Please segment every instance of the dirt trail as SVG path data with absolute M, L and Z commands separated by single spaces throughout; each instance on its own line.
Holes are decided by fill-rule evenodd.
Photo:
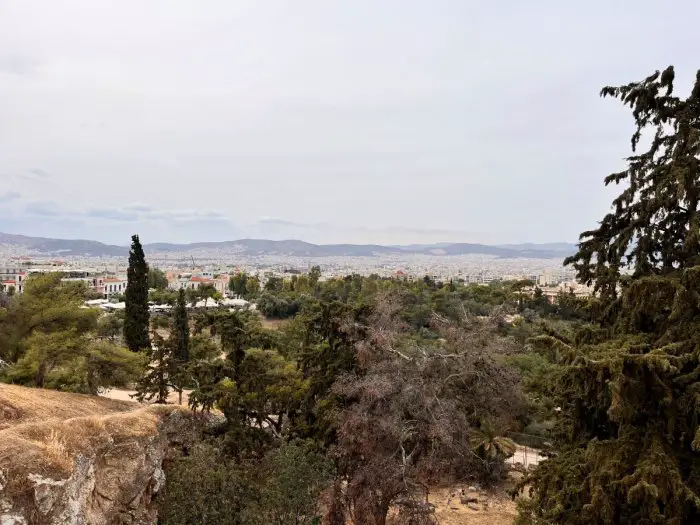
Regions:
M 117 389 L 111 389 L 99 395 L 102 397 L 115 400 L 124 401 L 137 402 L 129 395 L 137 393 L 135 390 Z M 174 404 L 178 404 L 178 393 L 173 391 L 168 394 L 168 403 Z M 188 404 L 189 394 L 190 390 L 184 390 L 182 398 L 182 405 L 186 407 Z

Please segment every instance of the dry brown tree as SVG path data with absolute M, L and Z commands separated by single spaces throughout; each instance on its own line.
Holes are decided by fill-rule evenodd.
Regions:
M 344 408 L 336 413 L 335 424 L 337 441 L 333 451 L 344 479 L 342 494 L 347 512 L 356 524 L 384 525 L 392 508 L 398 522 L 406 524 L 431 523 L 431 510 L 427 500 L 428 488 L 432 483 L 471 479 L 490 482 L 506 457 L 481 455 L 473 437 L 478 436 L 483 449 L 483 440 L 498 436 L 512 421 L 522 402 L 517 375 L 503 363 L 503 356 L 514 350 L 513 343 L 496 333 L 492 320 L 476 320 L 467 316 L 458 323 L 435 317 L 433 326 L 443 337 L 432 345 L 412 343 L 399 319 L 401 298 L 391 294 L 381 298 L 370 320 L 366 338 L 358 346 L 357 354 L 360 370 L 337 381 L 332 390 L 344 400 Z

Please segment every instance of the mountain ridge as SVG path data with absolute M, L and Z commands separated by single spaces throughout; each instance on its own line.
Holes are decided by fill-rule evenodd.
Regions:
M 335 256 L 360 257 L 393 254 L 420 254 L 442 256 L 474 254 L 489 255 L 501 258 L 542 258 L 546 259 L 563 258 L 575 252 L 577 246 L 567 243 L 553 243 L 537 244 L 531 243 L 491 245 L 472 243 L 451 243 L 417 244 L 399 246 L 391 245 L 341 243 L 337 244 L 316 244 L 294 239 L 284 240 L 273 240 L 244 238 L 236 240 L 188 243 L 154 243 L 144 244 L 145 253 L 187 252 L 201 250 L 233 250 L 239 253 L 252 256 L 275 255 L 282 255 L 304 257 L 331 257 Z M 0 232 L 0 245 L 11 246 L 25 249 L 29 252 L 50 255 L 108 257 L 128 256 L 128 247 L 103 243 L 99 241 L 83 239 L 60 239 L 4 233 Z

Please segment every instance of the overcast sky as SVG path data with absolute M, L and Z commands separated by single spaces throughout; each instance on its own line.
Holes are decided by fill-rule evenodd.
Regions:
M 491 243 L 573 241 L 607 212 L 613 194 L 602 186 L 603 176 L 622 167 L 632 129 L 631 117 L 618 103 L 597 97 L 601 85 L 627 83 L 673 63 L 677 68 L 678 91 L 686 93 L 700 63 L 700 1 L 677 0 L 670 11 L 656 0 L 565 2 L 558 0 L 476 2 L 463 0 L 0 0 L 0 231 L 67 238 L 89 238 L 126 245 L 130 233 L 139 232 L 145 241 L 229 240 L 241 237 L 300 238 L 314 242 L 369 242 L 392 243 L 454 241 Z

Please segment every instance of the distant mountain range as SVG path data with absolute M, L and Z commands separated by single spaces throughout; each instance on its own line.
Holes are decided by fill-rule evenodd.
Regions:
M 501 258 L 529 258 L 562 259 L 576 251 L 576 245 L 567 243 L 488 245 L 464 243 L 441 243 L 429 245 L 388 246 L 376 245 L 334 244 L 319 245 L 297 240 L 276 241 L 259 239 L 241 239 L 232 241 L 191 243 L 187 244 L 155 243 L 143 245 L 146 253 L 188 252 L 206 250 L 216 250 L 235 251 L 243 255 L 281 255 L 303 257 L 324 257 L 339 256 L 356 257 L 406 253 L 442 256 L 473 254 L 491 255 Z M 22 248 L 29 252 L 60 256 L 83 256 L 104 257 L 128 255 L 128 247 L 105 244 L 97 241 L 87 240 L 57 239 L 0 233 L 0 245 Z

